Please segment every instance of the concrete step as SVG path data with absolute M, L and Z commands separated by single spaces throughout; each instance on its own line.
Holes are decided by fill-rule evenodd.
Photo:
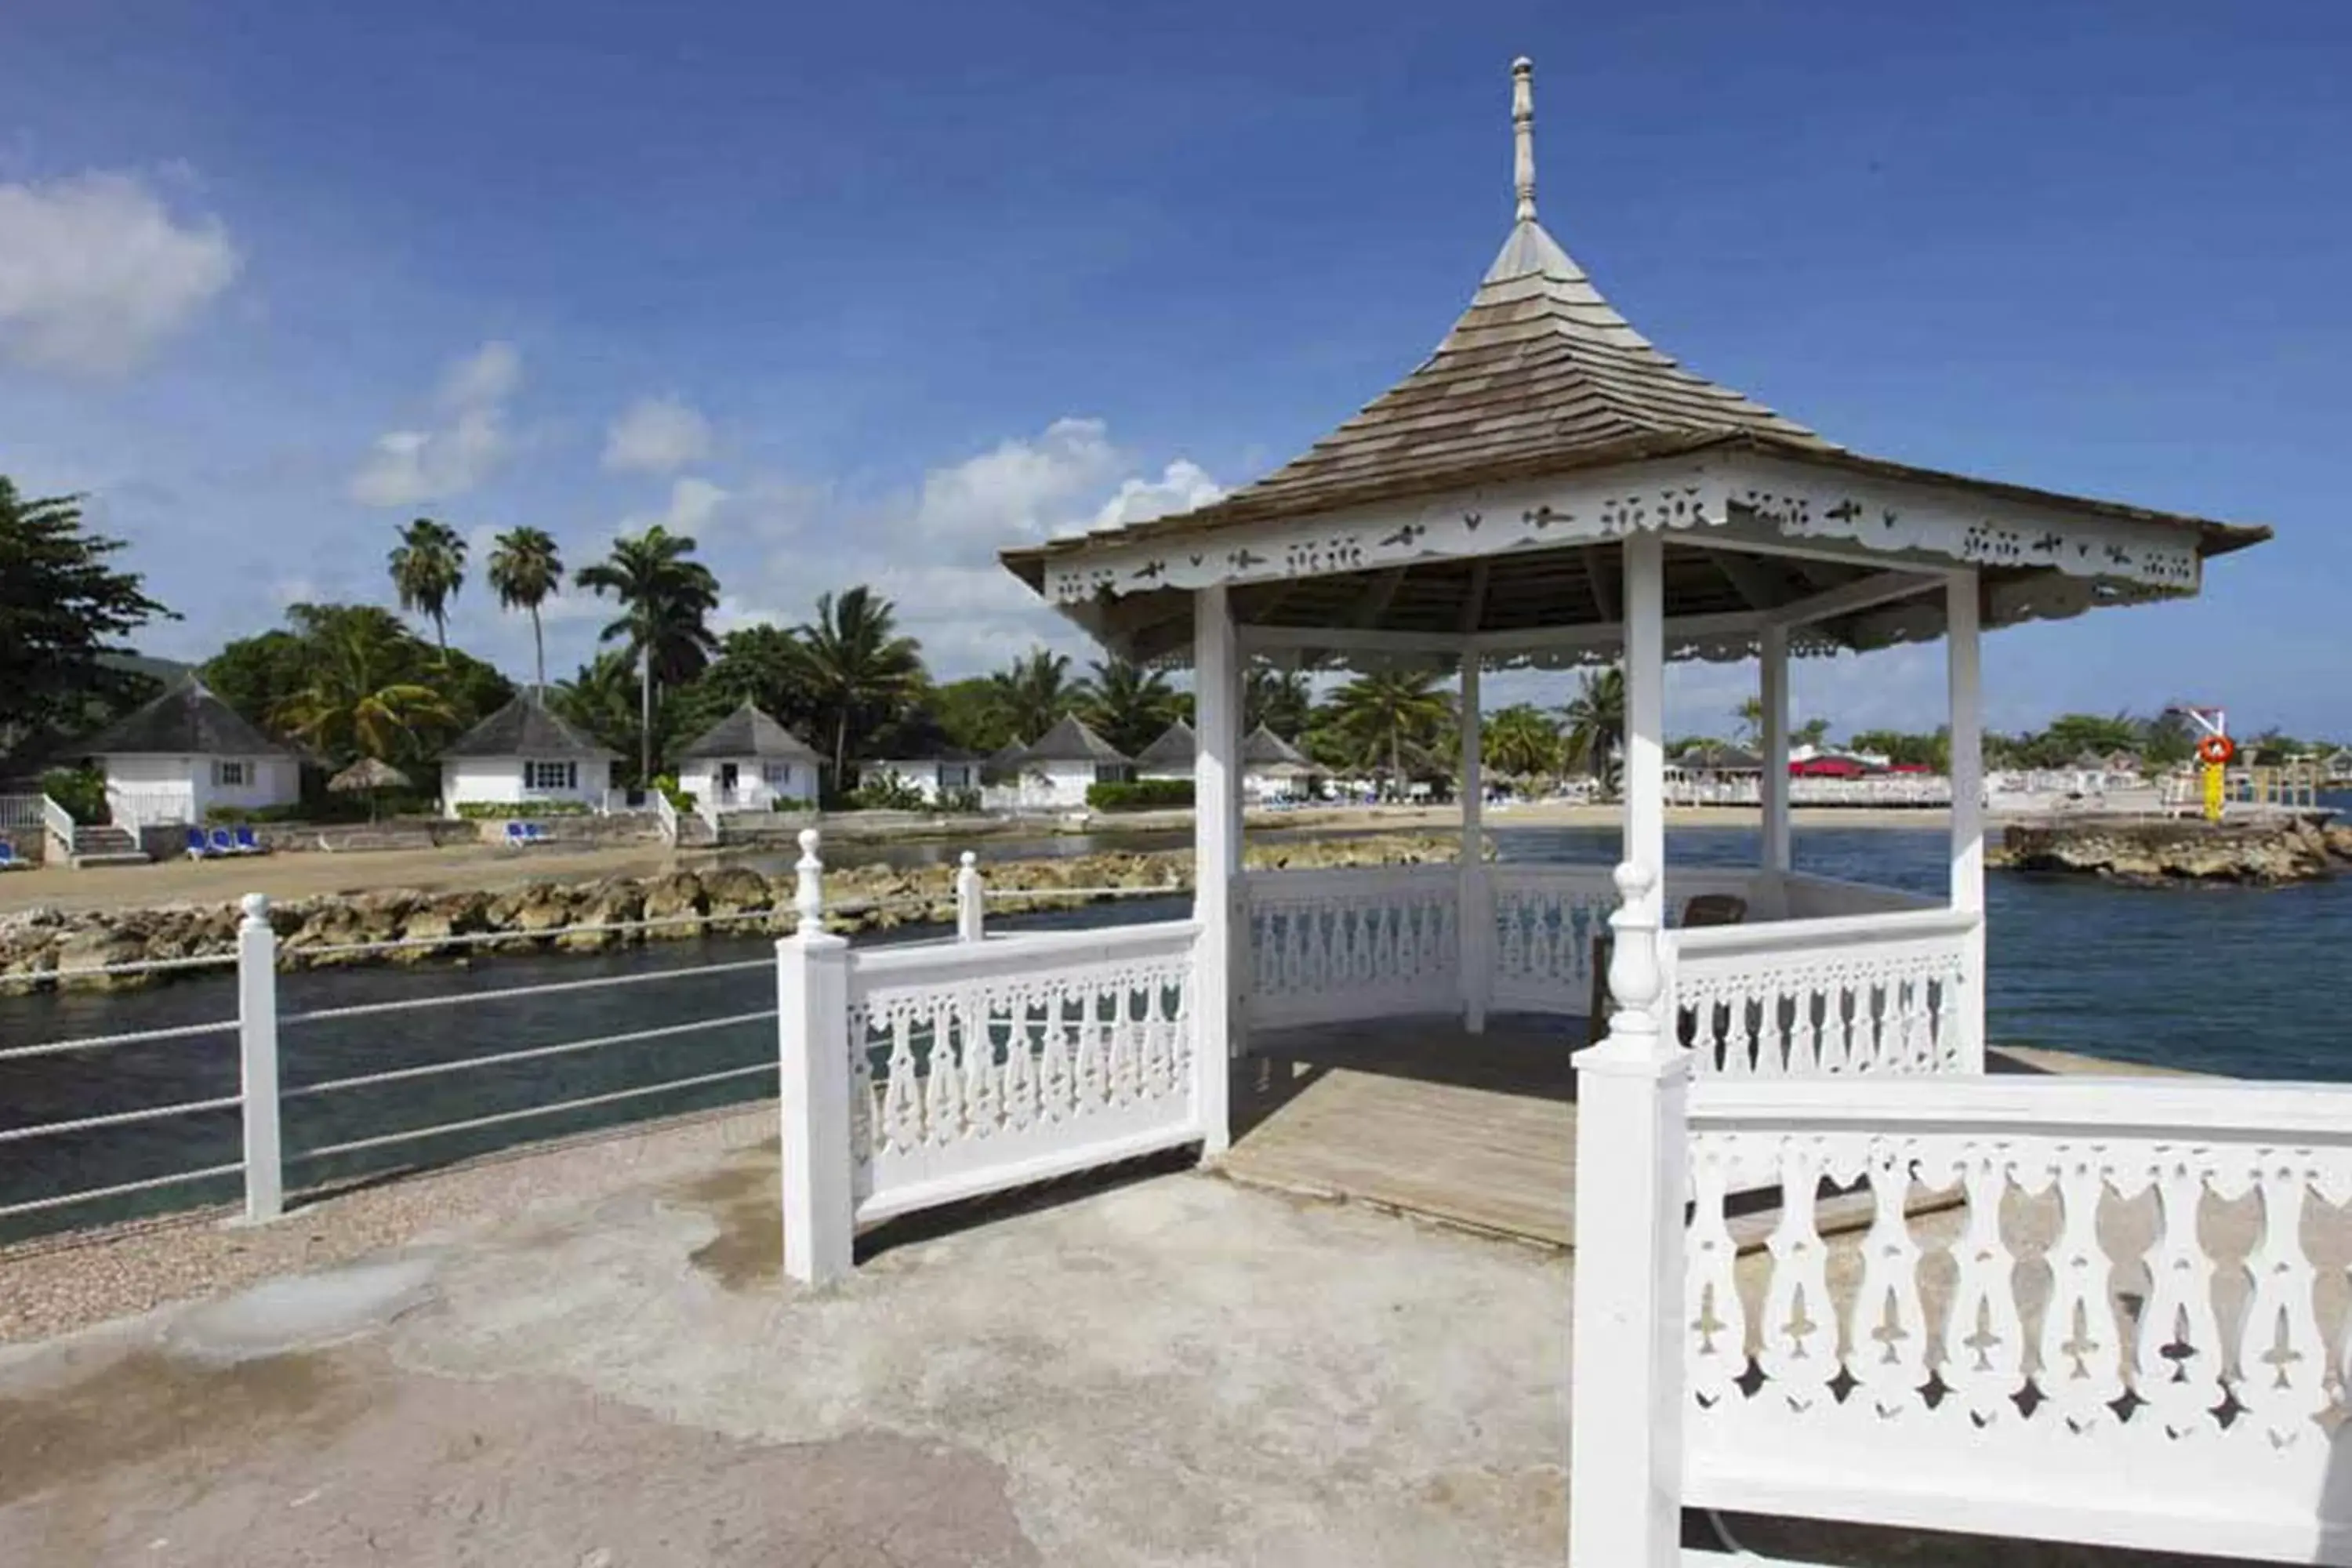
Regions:
M 143 852 L 133 849 L 75 854 L 69 858 L 69 865 L 75 868 L 116 865 L 150 864 L 152 858 Z

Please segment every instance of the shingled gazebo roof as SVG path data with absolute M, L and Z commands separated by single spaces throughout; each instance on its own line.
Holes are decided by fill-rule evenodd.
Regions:
M 1513 66 L 1517 208 L 1512 228 L 1465 309 L 1427 358 L 1304 454 L 1257 480 L 1191 511 L 1009 549 L 1003 563 L 1115 652 L 1145 661 L 1179 655 L 1190 645 L 1190 590 L 1230 584 L 1236 622 L 1274 631 L 1281 647 L 1315 660 L 1394 635 L 1440 652 L 1435 639 L 1486 637 L 1489 660 L 1542 662 L 1544 634 L 1616 623 L 1621 540 L 1635 530 L 1666 534 L 1665 616 L 1705 628 L 1670 637 L 1674 657 L 1742 658 L 1756 651 L 1753 633 L 1729 622 L 1824 602 L 1790 638 L 1801 652 L 1847 651 L 1941 634 L 1940 564 L 1967 563 L 1979 571 L 1988 626 L 2196 591 L 2202 559 L 2263 541 L 2270 531 L 1865 458 L 1682 364 L 1635 330 L 1535 216 L 1530 66 Z M 1565 640 L 1552 649 L 1570 663 L 1615 657 L 1597 642 Z M 1328 630 L 1351 634 L 1325 644 L 1306 634 Z
M 1172 721 L 1163 732 L 1139 753 L 1134 760 L 1139 768 L 1191 768 L 1194 763 L 1198 743 L 1196 734 L 1191 725 L 1181 718 Z
M 1052 763 L 1089 763 L 1116 765 L 1128 763 L 1129 759 L 1074 714 L 1066 716 L 1034 742 L 1023 748 L 1016 760 L 1020 765 Z

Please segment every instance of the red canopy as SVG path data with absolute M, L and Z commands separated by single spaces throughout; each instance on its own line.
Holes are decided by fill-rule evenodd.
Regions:
M 1799 777 L 1823 777 L 1853 778 L 1864 776 L 1866 771 L 1863 764 L 1852 759 L 1833 756 L 1822 756 L 1801 761 L 1792 761 L 1789 765 L 1790 775 Z

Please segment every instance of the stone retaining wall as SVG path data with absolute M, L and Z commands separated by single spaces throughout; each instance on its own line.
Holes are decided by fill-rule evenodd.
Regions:
M 288 900 L 271 909 L 284 968 L 307 968 L 376 963 L 407 963 L 549 949 L 583 951 L 709 934 L 787 934 L 793 928 L 793 878 L 724 864 L 644 877 L 608 877 L 576 882 L 539 881 L 499 891 L 392 889 Z M 225 952 L 234 947 L 239 910 L 229 903 L 72 913 L 40 909 L 0 919 L 0 995 L 47 987 L 56 971 Z M 828 872 L 824 885 L 832 928 L 846 932 L 953 922 L 955 866 L 899 868 L 873 865 Z M 991 889 L 1044 890 L 1112 888 L 1183 892 L 1191 887 L 1191 851 L 1116 853 L 992 864 L 986 869 Z M 1256 869 L 1451 862 L 1457 846 L 1443 837 L 1376 836 L 1271 845 L 1252 849 L 1248 863 Z M 314 954 L 317 949 L 400 940 L 420 944 L 379 954 Z M 153 976 L 86 976 L 61 984 L 100 990 L 152 984 Z M 653 931 L 552 932 L 572 926 L 614 924 L 646 920 L 676 921 Z M 1091 896 L 1077 894 L 1019 904 L 1018 910 L 1079 907 Z M 452 938 L 510 932 L 512 941 L 457 943 Z
M 2298 818 L 2263 823 L 2210 823 L 2190 819 L 2158 820 L 2088 817 L 2011 825 L 1990 862 L 2018 869 L 2077 872 L 2132 882 L 2209 881 L 2277 884 L 2329 876 L 2352 861 L 2352 829 Z

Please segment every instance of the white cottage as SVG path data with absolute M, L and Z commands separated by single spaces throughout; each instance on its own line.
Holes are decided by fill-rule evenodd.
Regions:
M 1252 804 L 1297 798 L 1306 791 L 1309 778 L 1318 771 L 1311 760 L 1262 722 L 1242 741 L 1244 793 Z M 1187 721 L 1177 720 L 1135 759 L 1136 776 L 1142 779 L 1191 781 L 1195 777 L 1197 736 Z
M 522 808 L 571 805 L 600 810 L 605 803 L 615 753 L 581 734 L 549 710 L 536 690 L 526 689 L 445 750 L 442 760 L 443 806 L 446 816 L 459 816 L 464 805 L 503 805 Z
M 1188 722 L 1179 718 L 1134 758 L 1137 777 L 1142 780 L 1191 782 L 1194 779 L 1198 735 Z
M 783 806 L 812 805 L 818 800 L 821 759 L 810 746 L 777 721 L 747 700 L 679 752 L 678 786 L 718 812 L 768 811 Z
M 983 761 L 977 753 L 950 747 L 920 756 L 881 760 L 862 764 L 862 779 L 868 784 L 893 784 L 919 794 L 927 805 L 937 805 L 954 798 L 972 795 L 981 789 Z
M 1024 810 L 1054 810 L 1081 808 L 1087 805 L 1087 792 L 1095 784 L 1126 782 L 1134 776 L 1134 763 L 1073 714 L 1065 718 L 1034 743 L 1009 756 L 1003 753 L 992 761 L 992 770 L 1001 773 L 1003 781 L 992 790 L 992 803 Z
M 299 800 L 299 759 L 291 748 L 268 736 L 191 675 L 85 743 L 84 752 L 101 768 L 113 822 L 135 833 L 142 827 L 200 824 L 216 808 L 251 810 L 292 805 Z

